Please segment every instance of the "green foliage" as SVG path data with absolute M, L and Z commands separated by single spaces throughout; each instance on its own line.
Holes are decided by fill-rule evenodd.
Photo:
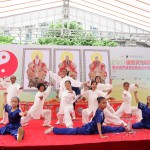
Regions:
M 10 36 L 0 36 L 0 44 L 11 44 L 13 42 L 14 38 Z
M 86 46 L 116 46 L 118 45 L 116 42 L 108 40 L 101 40 L 96 38 L 95 34 L 91 30 L 91 33 L 85 33 L 82 27 L 78 22 L 74 21 L 70 22 L 65 22 L 64 24 L 61 22 L 53 23 L 49 25 L 49 31 L 46 33 L 44 38 L 40 38 L 38 41 L 39 44 L 44 45 L 44 44 L 51 45 L 69 45 Z M 70 29 L 74 31 L 70 34 L 68 29 Z M 54 29 L 56 30 L 51 30 Z

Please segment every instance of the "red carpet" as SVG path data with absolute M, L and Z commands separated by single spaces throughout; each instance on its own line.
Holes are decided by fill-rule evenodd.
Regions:
M 27 127 L 24 127 L 25 132 L 25 136 L 22 142 L 18 143 L 12 136 L 8 135 L 0 135 L 0 149 L 6 150 L 7 149 L 13 149 L 17 150 L 19 147 L 19 150 L 28 148 L 37 150 L 40 149 L 45 150 L 49 148 L 51 149 L 52 148 L 62 150 L 68 150 L 80 149 L 84 150 L 84 149 L 88 150 L 88 149 L 92 150 L 101 149 L 105 150 L 109 149 L 114 150 L 123 150 L 132 149 L 136 148 L 136 150 L 144 149 L 145 148 L 149 146 L 150 146 L 150 130 L 145 129 L 139 130 L 135 130 L 135 134 L 128 134 L 127 132 L 116 134 L 107 134 L 109 138 L 105 139 L 101 139 L 100 140 L 99 135 L 56 135 L 52 134 L 46 135 L 44 134 L 44 130 L 48 128 L 42 126 L 43 120 L 32 120 Z M 75 127 L 80 126 L 81 126 L 81 120 L 80 118 L 73 122 Z M 52 120 L 52 124 L 53 126 L 56 121 L 57 120 Z M 0 125 L 1 128 L 3 126 L 1 125 Z

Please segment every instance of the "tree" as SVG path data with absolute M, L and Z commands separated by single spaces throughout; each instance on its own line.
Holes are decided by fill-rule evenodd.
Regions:
M 0 44 L 12 44 L 14 39 L 13 37 L 9 36 L 1 36 L 0 34 Z
M 53 45 L 70 45 L 87 46 L 116 46 L 119 44 L 115 42 L 107 39 L 103 40 L 98 39 L 95 34 L 95 31 L 90 33 L 83 32 L 85 31 L 83 29 L 79 22 L 74 21 L 68 22 L 63 23 L 59 21 L 60 22 L 50 24 L 48 32 L 45 33 L 45 37 L 43 38 L 38 39 L 38 43 L 42 45 L 46 44 Z M 71 30 L 71 34 L 70 32 Z

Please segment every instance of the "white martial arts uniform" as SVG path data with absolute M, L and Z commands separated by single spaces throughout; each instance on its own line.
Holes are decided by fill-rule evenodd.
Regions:
M 73 127 L 73 124 L 72 119 L 70 115 L 73 111 L 73 103 L 75 102 L 74 100 L 76 96 L 75 92 L 73 90 L 73 93 L 69 93 L 69 92 L 68 90 L 64 90 L 61 94 L 61 99 L 59 111 L 57 115 L 58 117 L 59 122 L 62 123 L 63 121 L 63 116 L 64 118 L 64 122 L 67 128 L 68 126 L 69 128 Z
M 108 101 L 107 100 L 107 105 L 106 109 L 104 109 L 105 118 L 104 123 L 107 124 L 122 125 L 122 123 L 125 127 L 127 124 L 126 123 L 113 113 L 115 113 L 115 111 L 110 105 Z M 112 85 L 112 84 L 107 83 L 109 84 L 104 84 L 98 83 L 97 85 L 97 89 L 102 91 L 105 92 L 111 90 L 113 86 Z M 109 95 L 106 97 L 109 98 Z
M 62 77 L 56 74 L 51 71 L 49 71 L 50 77 L 56 81 L 59 85 L 60 87 L 59 88 L 59 92 L 60 102 L 62 98 L 61 99 L 62 93 L 65 89 L 66 91 L 65 85 L 65 81 L 69 80 L 71 82 L 71 86 L 76 87 L 81 87 L 82 85 L 82 83 L 78 81 L 73 79 L 72 77 L 66 76 L 62 78 Z M 74 109 L 72 113 L 73 113 L 73 118 L 75 118 L 75 114 Z M 59 124 L 60 123 L 58 120 L 56 124 Z M 61 109 L 61 105 L 60 104 L 59 111 Z M 58 113 L 59 115 L 59 112 Z
M 45 100 L 48 96 L 50 93 L 51 89 L 50 85 L 46 90 L 47 91 L 41 92 L 39 91 L 36 93 L 34 103 L 29 110 L 27 116 L 21 118 L 21 122 L 22 126 L 24 126 L 28 125 L 28 122 L 32 119 L 40 119 L 41 116 L 45 118 L 43 125 L 44 126 L 49 126 L 51 122 L 51 110 L 47 109 L 43 109 L 44 104 Z M 44 97 L 43 98 L 41 101 L 40 97 Z
M 19 96 L 22 91 L 20 88 L 20 85 L 17 83 L 12 84 L 10 81 L 9 83 L 5 82 L 2 78 L 1 81 L 1 83 L 2 87 L 6 88 L 8 94 L 7 95 L 7 104 L 10 105 L 11 105 L 10 101 L 11 103 L 11 98 L 14 97 L 19 97 Z M 8 122 L 8 114 L 4 109 L 3 114 L 3 118 L 1 122 L 0 123 L 7 124 Z
M 88 108 L 82 110 L 82 123 L 85 124 L 89 123 L 91 115 L 92 116 L 94 116 L 96 111 L 98 107 L 97 97 L 103 96 L 102 97 L 108 96 L 107 95 L 107 93 L 105 93 L 97 89 L 93 91 L 94 90 L 86 90 L 86 92 L 83 88 L 81 91 L 81 95 L 87 99 L 88 101 Z
M 113 86 L 111 85 L 113 84 L 108 84 L 110 83 L 106 84 L 98 83 L 97 85 L 97 89 L 103 91 L 103 92 L 111 90 Z
M 136 115 L 137 122 L 141 121 L 142 117 L 142 115 L 141 110 L 134 106 L 131 106 L 131 103 L 132 97 L 130 92 L 135 90 L 136 87 L 135 84 L 131 84 L 128 91 L 124 90 L 122 95 L 123 101 L 123 102 L 120 107 L 115 113 L 115 115 L 118 115 L 116 116 L 121 117 L 124 113 L 127 114 L 131 114 Z
M 110 106 L 109 102 L 107 100 L 107 105 L 106 109 L 104 109 L 105 118 L 104 121 L 105 124 L 111 124 L 118 125 L 122 125 L 126 126 L 127 124 L 117 116 L 113 113 L 115 113 L 114 109 Z
M 62 92 L 66 89 L 65 86 L 65 81 L 69 80 L 71 82 L 71 86 L 76 87 L 81 87 L 82 84 L 83 83 L 76 80 L 75 81 L 72 77 L 66 76 L 62 78 L 60 78 L 62 77 L 56 74 L 51 71 L 49 71 L 50 77 L 56 81 L 59 85 L 60 86 L 59 91 L 59 96 L 61 99 Z

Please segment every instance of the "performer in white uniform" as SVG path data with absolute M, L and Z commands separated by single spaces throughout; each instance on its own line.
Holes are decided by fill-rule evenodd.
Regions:
M 90 119 L 90 117 L 94 116 L 97 108 L 98 106 L 97 97 L 103 96 L 101 97 L 106 97 L 108 96 L 110 92 L 106 93 L 103 92 L 97 89 L 97 85 L 96 81 L 92 81 L 91 84 L 91 86 L 92 90 L 87 90 L 87 89 L 86 85 L 82 91 L 81 90 L 81 95 L 87 99 L 88 101 L 88 107 L 87 109 L 83 109 L 82 112 L 82 123 L 85 124 L 89 123 Z
M 66 82 L 65 80 L 65 86 L 66 90 L 63 90 L 61 97 L 60 108 L 58 114 L 57 114 L 59 122 L 62 123 L 64 121 L 64 122 L 67 128 L 72 128 L 73 126 L 72 117 L 71 119 L 71 114 L 73 111 L 73 103 L 77 100 L 75 99 L 76 95 L 75 92 L 72 90 L 71 83 L 68 79 Z M 64 120 L 62 119 L 64 118 Z
M 112 90 L 112 86 L 113 88 L 112 83 L 112 79 L 110 79 L 109 83 L 105 84 L 101 83 L 101 79 L 100 76 L 96 76 L 95 79 L 95 80 L 97 83 L 97 89 L 103 91 L 104 92 L 108 92 L 106 91 Z
M 51 90 L 51 86 L 47 87 L 47 90 L 46 87 L 43 83 L 39 83 L 37 86 L 38 91 L 35 96 L 34 104 L 31 107 L 27 114 L 27 116 L 21 118 L 21 122 L 22 126 L 24 126 L 28 125 L 28 122 L 32 119 L 40 119 L 41 116 L 45 118 L 43 125 L 44 126 L 50 126 L 51 120 L 51 110 L 47 109 L 43 109 L 44 104 L 45 100 L 49 95 Z
M 22 87 L 19 87 L 21 86 L 17 83 L 16 82 L 16 77 L 15 76 L 11 76 L 10 78 L 10 82 L 8 83 L 3 79 L 1 79 L 1 83 L 2 87 L 6 88 L 8 94 L 7 95 L 7 104 L 10 105 L 11 99 L 13 97 L 19 97 L 19 96 L 22 91 Z M 3 114 L 3 118 L 0 123 L 1 124 L 7 124 L 8 122 L 8 114 L 4 109 Z
M 79 82 L 80 81 L 75 80 L 71 77 L 67 76 L 67 70 L 63 70 L 61 76 L 60 76 L 56 74 L 51 71 L 49 71 L 50 75 L 50 77 L 56 81 L 59 85 L 59 92 L 60 102 L 62 98 L 61 99 L 62 95 L 62 92 L 66 89 L 65 86 L 65 81 L 69 80 L 71 82 L 71 86 L 76 87 L 81 87 L 83 83 Z M 58 122 L 57 120 L 56 124 L 60 124 L 59 120 Z M 59 110 L 61 109 L 60 107 Z M 75 114 L 74 111 L 73 113 Z M 60 106 L 61 108 L 61 105 Z M 59 112 L 58 113 L 59 115 Z
M 116 115 L 119 117 L 121 117 L 124 113 L 129 114 L 135 115 L 136 116 L 136 120 L 137 122 L 141 121 L 142 117 L 142 115 L 141 110 L 134 106 L 131 106 L 131 103 L 132 97 L 130 92 L 134 91 L 137 86 L 138 88 L 138 85 L 136 84 L 131 84 L 131 85 L 127 82 L 126 81 L 123 85 L 124 89 L 122 96 L 123 100 L 123 102 L 119 109 L 115 112 L 115 116 Z
M 61 95 L 63 91 L 63 90 L 67 89 L 65 87 L 65 81 L 69 80 L 70 81 L 72 86 L 75 87 L 81 87 L 82 86 L 82 82 L 80 82 L 76 80 L 75 80 L 71 77 L 67 76 L 67 70 L 63 70 L 62 72 L 64 72 L 60 75 L 62 76 L 60 76 L 56 74 L 51 71 L 49 71 L 50 75 L 50 77 L 56 81 L 58 83 L 59 83 L 60 88 L 59 89 L 59 96 L 61 99 Z
M 115 113 L 115 109 L 114 111 L 113 106 L 112 108 L 107 100 L 107 105 L 106 109 L 104 109 L 105 118 L 104 120 L 104 124 L 109 124 L 120 125 L 127 126 L 127 124 L 117 116 L 113 113 Z M 98 75 L 97 77 L 96 75 L 95 80 L 97 83 L 97 89 L 102 91 L 105 92 L 111 90 L 112 90 L 112 79 L 109 80 L 111 81 L 107 84 L 103 84 L 101 83 L 101 79 Z

